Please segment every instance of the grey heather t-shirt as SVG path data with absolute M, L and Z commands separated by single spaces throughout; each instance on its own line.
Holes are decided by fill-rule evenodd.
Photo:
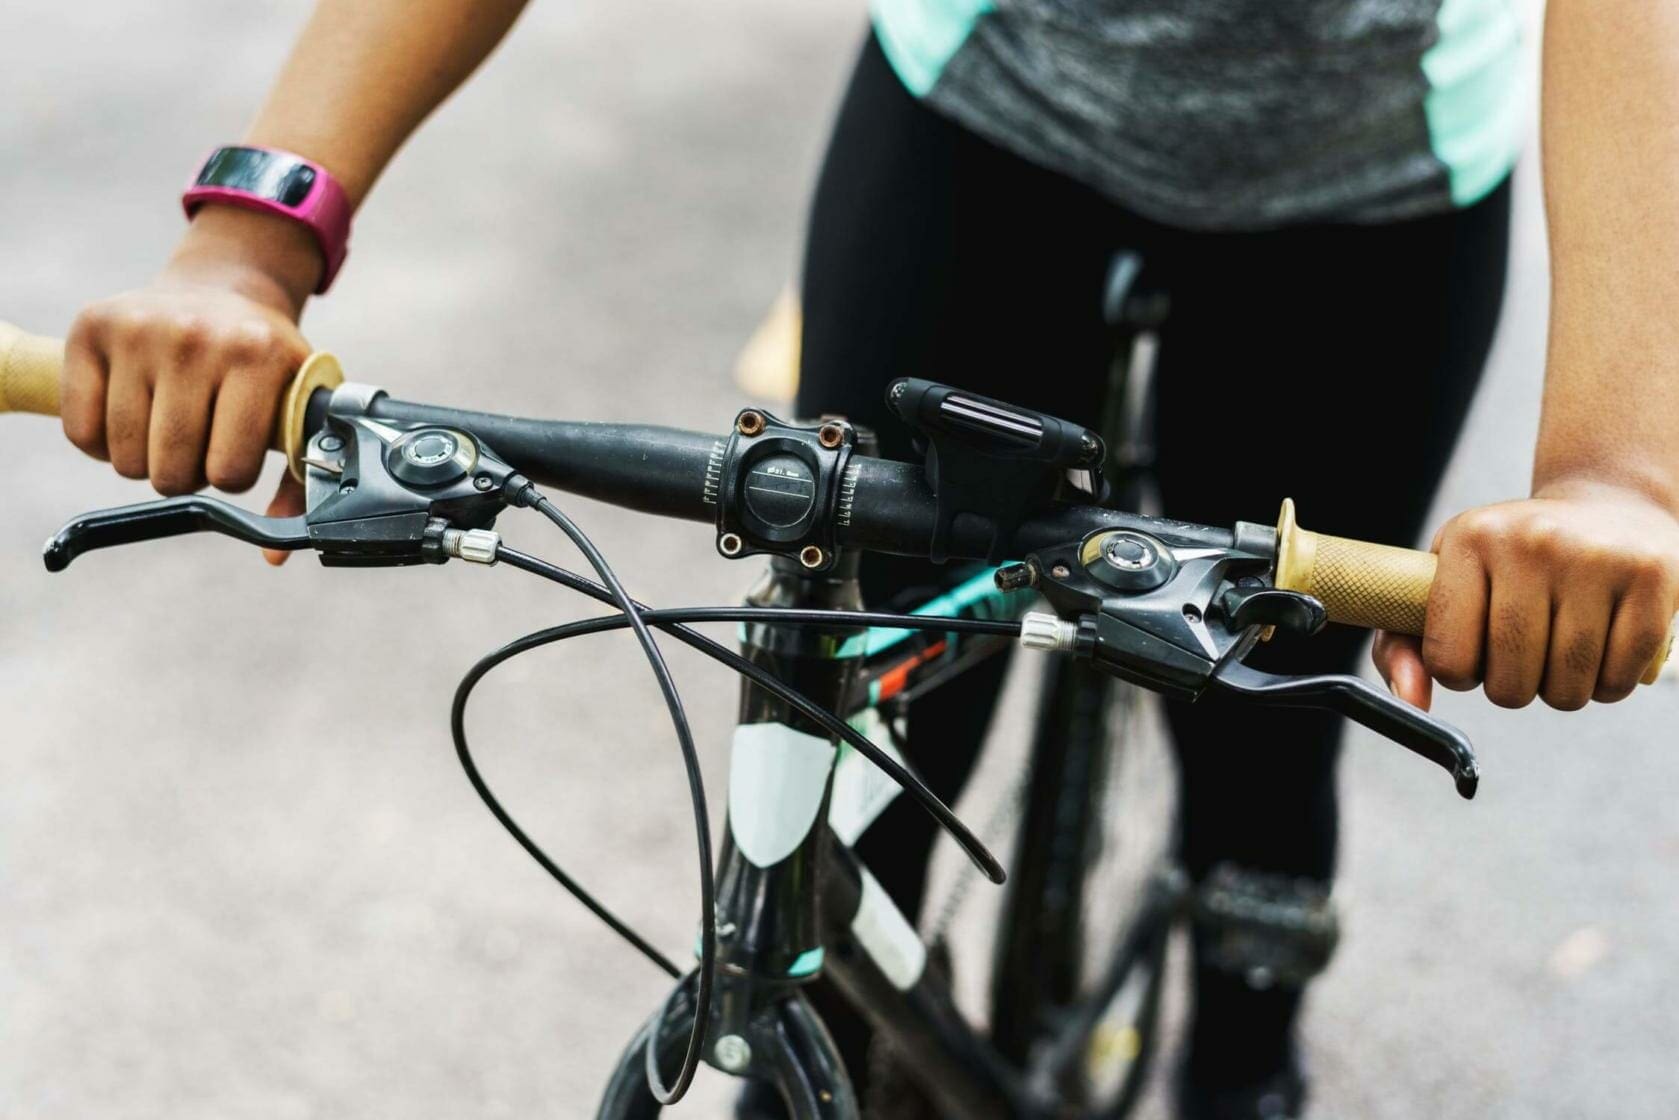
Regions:
M 1510 0 L 871 0 L 875 29 L 888 58 L 907 88 L 943 114 L 1023 157 L 1081 180 L 1148 218 L 1189 229 L 1243 229 L 1322 221 L 1379 222 L 1437 212 L 1479 200 L 1507 176 L 1519 147 L 1528 101 L 1518 18 Z

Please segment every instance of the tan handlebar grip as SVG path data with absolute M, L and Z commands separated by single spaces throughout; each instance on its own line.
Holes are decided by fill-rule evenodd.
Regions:
M 1416 636 L 1423 632 L 1430 589 L 1436 572 L 1437 558 L 1432 553 L 1352 540 L 1303 530 L 1297 524 L 1292 499 L 1283 502 L 1277 529 L 1276 587 L 1314 596 L 1323 603 L 1330 621 Z M 1671 632 L 1666 645 L 1643 675 L 1642 684 L 1654 683 L 1663 671 L 1675 639 Z
M 62 340 L 32 335 L 9 323 L 0 322 L 0 412 L 14 411 L 57 416 L 60 410 L 60 378 L 63 362 L 64 345 Z
M 60 415 L 60 380 L 63 364 L 64 340 L 29 334 L 14 325 L 0 321 L 0 412 L 16 411 L 55 416 Z M 315 389 L 334 389 L 345 380 L 337 358 L 326 352 L 314 352 L 299 369 L 282 400 L 269 448 L 283 452 L 293 476 L 302 482 L 304 475 L 303 453 L 306 445 L 305 411 Z

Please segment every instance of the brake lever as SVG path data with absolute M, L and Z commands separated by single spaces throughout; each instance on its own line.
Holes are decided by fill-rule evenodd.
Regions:
M 312 546 L 305 516 L 275 518 L 255 514 L 220 499 L 203 495 L 187 495 L 88 513 L 69 522 L 47 541 L 42 556 L 48 571 L 61 572 L 78 556 L 92 550 L 198 532 L 215 532 L 267 549 L 292 551 Z
M 1358 677 L 1342 674 L 1313 674 L 1286 676 L 1263 672 L 1232 658 L 1219 666 L 1212 675 L 1211 685 L 1267 706 L 1322 708 L 1338 712 L 1451 772 L 1459 795 L 1472 800 L 1478 787 L 1478 764 L 1469 740 L 1461 731 Z
M 272 550 L 316 549 L 322 564 L 330 566 L 386 566 L 444 562 L 453 557 L 493 564 L 498 537 L 488 530 L 514 493 L 529 483 L 467 433 L 422 423 L 384 423 L 361 417 L 332 415 L 307 445 L 306 515 L 278 519 L 254 514 L 217 498 L 201 495 L 177 497 L 89 513 L 67 523 L 45 546 L 43 560 L 49 571 L 63 571 L 75 557 L 91 550 L 203 531 L 215 532 Z
M 1174 698 L 1193 701 L 1213 687 L 1265 705 L 1321 708 L 1338 712 L 1450 771 L 1461 797 L 1472 798 L 1478 785 L 1478 767 L 1471 745 L 1463 733 L 1361 679 L 1348 675 L 1277 675 L 1246 666 L 1244 659 L 1271 627 L 1311 636 L 1327 623 L 1324 604 L 1310 596 L 1274 588 L 1265 570 L 1271 563 L 1262 531 L 1239 524 L 1228 547 L 1216 548 L 1128 530 L 1098 530 L 1079 541 L 1032 553 L 1024 564 L 998 570 L 999 586 L 1037 586 L 1059 615 L 1040 624 L 1028 617 L 1022 640 L 1031 648 L 1071 652 L 1091 659 L 1101 670 Z

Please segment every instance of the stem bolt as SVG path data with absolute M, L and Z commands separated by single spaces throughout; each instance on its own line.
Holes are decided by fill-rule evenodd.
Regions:
M 738 535 L 731 532 L 722 534 L 718 539 L 717 546 L 720 552 L 727 557 L 734 557 L 741 553 L 743 546 L 743 541 Z
M 744 1073 L 751 1063 L 751 1048 L 745 1039 L 738 1035 L 730 1034 L 718 1039 L 714 1047 L 714 1057 L 718 1065 L 723 1071 L 734 1074 Z
M 817 569 L 824 563 L 825 555 L 822 549 L 815 545 L 807 545 L 801 550 L 799 557 L 801 564 L 808 569 Z
M 842 444 L 844 437 L 844 428 L 838 423 L 825 423 L 818 432 L 818 441 L 823 448 L 830 449 L 838 448 Z
M 764 415 L 756 410 L 749 409 L 741 412 L 737 418 L 737 431 L 743 436 L 751 437 L 760 433 L 765 429 L 766 423 Z

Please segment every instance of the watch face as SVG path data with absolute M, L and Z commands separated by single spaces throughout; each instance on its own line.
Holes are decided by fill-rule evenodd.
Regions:
M 297 207 L 307 197 L 315 179 L 315 171 L 297 159 L 253 148 L 225 147 L 214 153 L 206 163 L 195 182 L 197 186 L 223 187 L 242 191 L 276 201 L 288 207 Z

